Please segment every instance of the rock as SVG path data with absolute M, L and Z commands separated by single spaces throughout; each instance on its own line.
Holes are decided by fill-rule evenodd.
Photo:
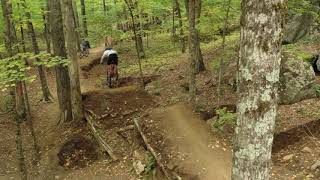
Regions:
M 283 157 L 283 161 L 288 161 L 292 159 L 294 155 L 295 154 L 289 154 L 291 155 L 287 155 Z
M 305 153 L 312 153 L 312 150 L 308 147 L 304 147 L 301 151 Z
M 310 169 L 313 170 L 315 170 L 320 167 L 320 161 L 318 161 L 312 165 Z
M 312 67 L 309 63 L 305 61 L 301 58 L 293 55 L 289 55 L 288 53 L 284 53 L 282 59 L 280 73 L 280 87 L 279 91 L 280 99 L 280 104 L 291 104 L 307 99 L 315 98 L 317 95 L 314 89 L 316 77 Z
M 137 175 L 143 174 L 141 173 L 143 172 L 145 168 L 145 164 L 144 166 L 141 161 L 134 161 L 133 163 L 133 167 Z
M 146 155 L 146 151 L 145 153 L 142 149 L 138 149 L 133 152 L 133 167 L 137 175 L 140 175 L 143 171 L 144 173 L 144 170 L 148 161 L 147 162 Z
M 285 25 L 285 33 L 284 37 L 283 44 L 291 44 L 296 42 L 308 34 L 311 28 L 314 21 L 314 18 L 312 14 L 308 12 L 304 12 L 303 14 L 298 14 L 294 15 L 291 19 L 288 24 Z

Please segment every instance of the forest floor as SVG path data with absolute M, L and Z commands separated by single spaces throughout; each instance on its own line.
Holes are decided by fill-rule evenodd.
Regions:
M 155 165 L 154 159 L 150 158 L 142 147 L 131 146 L 134 141 L 134 131 L 128 131 L 121 133 L 116 133 L 119 129 L 133 125 L 133 119 L 138 119 L 146 138 L 168 171 L 185 179 L 195 180 L 230 179 L 232 159 L 232 148 L 233 124 L 228 124 L 219 130 L 212 126 L 213 113 L 208 113 L 218 106 L 216 91 L 217 84 L 216 63 L 221 56 L 218 46 L 220 42 L 204 45 L 204 60 L 209 70 L 200 73 L 197 77 L 197 87 L 198 101 L 197 112 L 193 112 L 191 107 L 187 103 L 188 93 L 186 85 L 186 70 L 188 66 L 187 55 L 176 51 L 171 45 L 164 50 L 160 43 L 170 39 L 150 39 L 150 46 L 147 50 L 147 54 L 154 54 L 142 62 L 145 78 L 148 82 L 145 92 L 136 86 L 139 80 L 133 44 L 117 46 L 120 56 L 120 78 L 118 86 L 110 89 L 105 84 L 106 66 L 98 64 L 103 48 L 92 48 L 89 58 L 79 59 L 81 72 L 81 87 L 83 94 L 84 108 L 91 111 L 99 117 L 94 123 L 99 133 L 107 142 L 119 157 L 119 161 L 113 161 L 108 157 L 99 153 L 98 147 L 85 123 L 66 123 L 62 125 L 57 125 L 59 116 L 54 74 L 52 70 L 48 70 L 48 80 L 53 96 L 53 103 L 41 102 L 40 86 L 38 80 L 29 85 L 31 109 L 38 143 L 41 148 L 41 159 L 38 167 L 32 164 L 35 157 L 33 146 L 33 140 L 26 123 L 22 124 L 23 144 L 28 172 L 30 179 L 89 179 L 132 180 L 145 177 L 163 179 L 163 175 L 149 169 L 145 169 L 141 176 L 137 176 L 133 167 L 133 162 L 141 162 L 150 167 Z M 273 166 L 272 179 L 320 179 L 320 170 L 312 167 L 319 161 L 320 153 L 319 141 L 320 135 L 318 118 L 320 113 L 320 101 L 316 99 L 310 99 L 291 105 L 283 105 L 279 107 L 276 132 L 273 151 Z M 0 115 L 0 145 L 0 179 L 19 179 L 19 173 L 15 140 L 16 130 L 13 118 L 10 114 Z M 233 112 L 236 102 L 233 80 L 236 45 L 230 45 L 227 64 L 223 77 L 223 105 Z M 311 45 L 303 48 L 313 52 L 316 48 Z M 228 43 L 235 41 L 237 37 L 230 36 L 227 40 Z

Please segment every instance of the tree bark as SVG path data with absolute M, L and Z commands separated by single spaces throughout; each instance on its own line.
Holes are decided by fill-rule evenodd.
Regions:
M 37 41 L 35 32 L 33 24 L 31 20 L 31 15 L 30 11 L 27 10 L 28 8 L 25 0 L 21 0 L 22 6 L 25 10 L 25 15 L 27 19 L 27 24 L 29 32 L 32 42 L 32 44 L 34 52 L 36 55 L 40 53 L 39 47 Z M 42 89 L 43 95 L 43 100 L 48 102 L 49 101 L 50 101 L 51 94 L 49 89 L 45 73 L 44 67 L 41 65 L 39 65 L 38 68 L 39 75 Z M 39 61 L 39 59 L 36 60 Z
M 48 16 L 48 12 L 50 11 L 48 6 L 46 2 L 46 7 L 42 7 L 42 13 L 44 25 L 44 32 L 45 42 L 46 40 L 47 53 L 51 53 L 51 48 L 50 33 L 49 20 Z
M 226 14 L 224 22 L 224 27 L 222 33 L 222 38 L 223 38 L 221 47 L 222 55 L 221 59 L 220 60 L 219 74 L 218 81 L 217 95 L 218 97 L 218 107 L 220 106 L 221 92 L 221 86 L 222 72 L 224 67 L 225 49 L 226 31 L 228 29 L 228 25 L 229 13 L 231 4 L 231 0 L 225 0 L 224 5 L 225 3 L 224 7 L 226 8 Z M 229 2 L 226 2 L 227 1 Z
M 82 102 L 82 98 L 80 86 L 79 69 L 78 64 L 77 49 L 75 41 L 76 43 L 76 35 L 74 18 L 74 14 L 72 4 L 72 0 L 62 0 L 63 3 L 62 6 L 64 9 L 63 13 L 65 13 L 64 16 L 64 24 L 66 32 L 66 40 L 68 57 L 71 61 L 71 64 L 69 66 L 70 84 L 71 90 L 71 97 L 72 107 L 73 119 L 79 122 L 80 121 L 84 119 L 83 109 Z
M 57 65 L 55 68 L 56 73 L 57 93 L 59 102 L 60 114 L 60 122 L 71 121 L 72 119 L 71 96 L 70 80 L 68 68 L 62 65 Z M 55 56 L 59 56 L 63 58 L 67 58 L 67 54 L 65 44 L 65 40 L 63 28 L 63 21 L 62 16 L 61 5 L 60 0 L 48 0 L 48 4 L 50 8 L 50 20 L 52 36 L 53 52 Z
M 79 53 L 81 50 L 80 43 L 81 45 L 81 39 L 80 26 L 79 17 L 77 8 L 77 4 L 76 0 L 71 1 L 73 2 L 74 18 L 74 20 L 76 24 L 77 41 L 77 49 Z
M 185 39 L 184 34 L 183 24 L 182 17 L 181 13 L 180 4 L 178 0 L 174 0 L 175 2 L 175 8 L 177 13 L 179 24 L 179 34 L 180 32 L 179 37 L 180 45 L 182 53 L 185 53 L 186 49 Z
M 129 3 L 129 0 L 124 0 L 127 6 L 131 17 L 133 28 L 133 30 L 135 38 L 135 44 L 137 52 L 138 58 L 139 69 L 141 81 L 141 85 L 144 89 L 145 86 L 143 74 L 141 62 L 141 57 L 139 47 L 138 38 L 139 40 L 137 33 L 135 24 L 135 20 L 133 11 L 131 1 Z
M 82 21 L 83 25 L 82 23 L 83 27 L 83 34 L 85 38 L 88 37 L 88 31 L 87 22 L 86 11 L 85 0 L 80 0 L 81 4 Z
M 141 13 L 136 12 L 134 12 L 138 10 L 138 2 L 136 1 L 133 2 L 132 0 L 125 0 L 125 2 L 127 6 L 131 17 L 132 22 L 132 26 L 134 33 L 135 37 L 136 49 L 140 60 L 141 59 L 145 58 L 145 52 L 143 47 L 142 30 L 143 30 L 141 26 L 141 22 L 139 20 L 139 23 L 136 22 L 136 18 L 139 19 L 139 14 Z
M 194 52 L 196 55 L 196 74 L 197 74 L 202 71 L 205 71 L 206 69 L 203 60 L 203 58 L 200 45 L 200 34 L 198 29 L 196 28 L 195 29 L 195 34 L 196 49 Z M 195 20 L 196 24 L 195 27 L 199 23 L 199 19 L 201 15 L 201 0 L 197 0 L 195 3 L 194 8 L 193 6 L 195 13 Z M 185 0 L 185 4 L 188 17 L 189 19 L 190 13 L 189 15 L 190 10 L 189 9 L 191 8 L 189 4 L 190 3 L 189 1 L 191 0 Z
M 253 0 L 242 0 L 241 35 L 241 40 L 238 79 L 237 126 L 235 130 L 235 137 L 232 176 L 233 180 L 245 179 L 260 180 L 268 180 L 270 177 L 271 155 L 274 128 L 277 110 L 278 88 L 280 68 L 283 20 L 283 15 L 285 7 L 284 0 L 263 0 L 259 1 Z
M 196 1 L 199 1 L 197 0 L 189 0 L 188 3 L 188 7 L 189 13 L 188 11 L 189 19 L 189 59 L 190 63 L 189 76 L 189 100 L 192 105 L 195 106 L 196 102 L 196 64 L 197 56 L 195 52 L 197 51 L 197 39 L 196 20 L 196 13 L 195 9 Z
M 16 142 L 17 150 L 18 154 L 17 154 L 19 162 L 19 168 L 22 180 L 26 180 L 27 178 L 27 170 L 24 157 L 22 143 L 21 134 L 21 130 L 20 123 L 21 125 L 21 120 L 25 118 L 25 109 L 23 91 L 22 86 L 22 82 L 18 80 L 15 84 L 15 107 L 16 115 L 15 119 L 16 129 Z M 13 25 L 13 18 L 12 5 L 10 1 L 8 0 L 1 0 L 1 4 L 2 8 L 4 22 L 5 28 L 5 46 L 9 56 L 11 57 L 17 53 L 18 53 L 18 49 L 17 48 L 13 48 L 17 40 L 15 29 Z
M 103 0 L 103 7 L 104 15 L 106 15 L 107 8 L 106 4 L 106 0 Z

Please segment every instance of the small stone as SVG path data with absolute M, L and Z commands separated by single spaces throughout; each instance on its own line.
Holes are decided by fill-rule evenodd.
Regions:
M 315 170 L 320 167 L 320 161 L 318 161 L 312 165 L 310 169 L 313 170 Z
M 59 176 L 55 176 L 55 179 L 59 179 L 60 177 Z
M 312 153 L 312 152 L 311 148 L 307 147 L 304 147 L 301 151 L 305 153 Z
M 292 159 L 294 155 L 292 154 L 288 155 L 283 157 L 283 161 L 288 161 Z
M 142 163 L 141 161 L 136 161 L 138 162 L 133 162 L 133 167 L 137 175 L 139 175 L 144 171 L 145 167 Z

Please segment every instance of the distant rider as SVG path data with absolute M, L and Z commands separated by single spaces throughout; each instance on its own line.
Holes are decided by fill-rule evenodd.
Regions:
M 91 48 L 90 45 L 89 41 L 85 39 L 83 39 L 81 45 L 81 51 L 84 52 L 89 52 L 87 51 Z

